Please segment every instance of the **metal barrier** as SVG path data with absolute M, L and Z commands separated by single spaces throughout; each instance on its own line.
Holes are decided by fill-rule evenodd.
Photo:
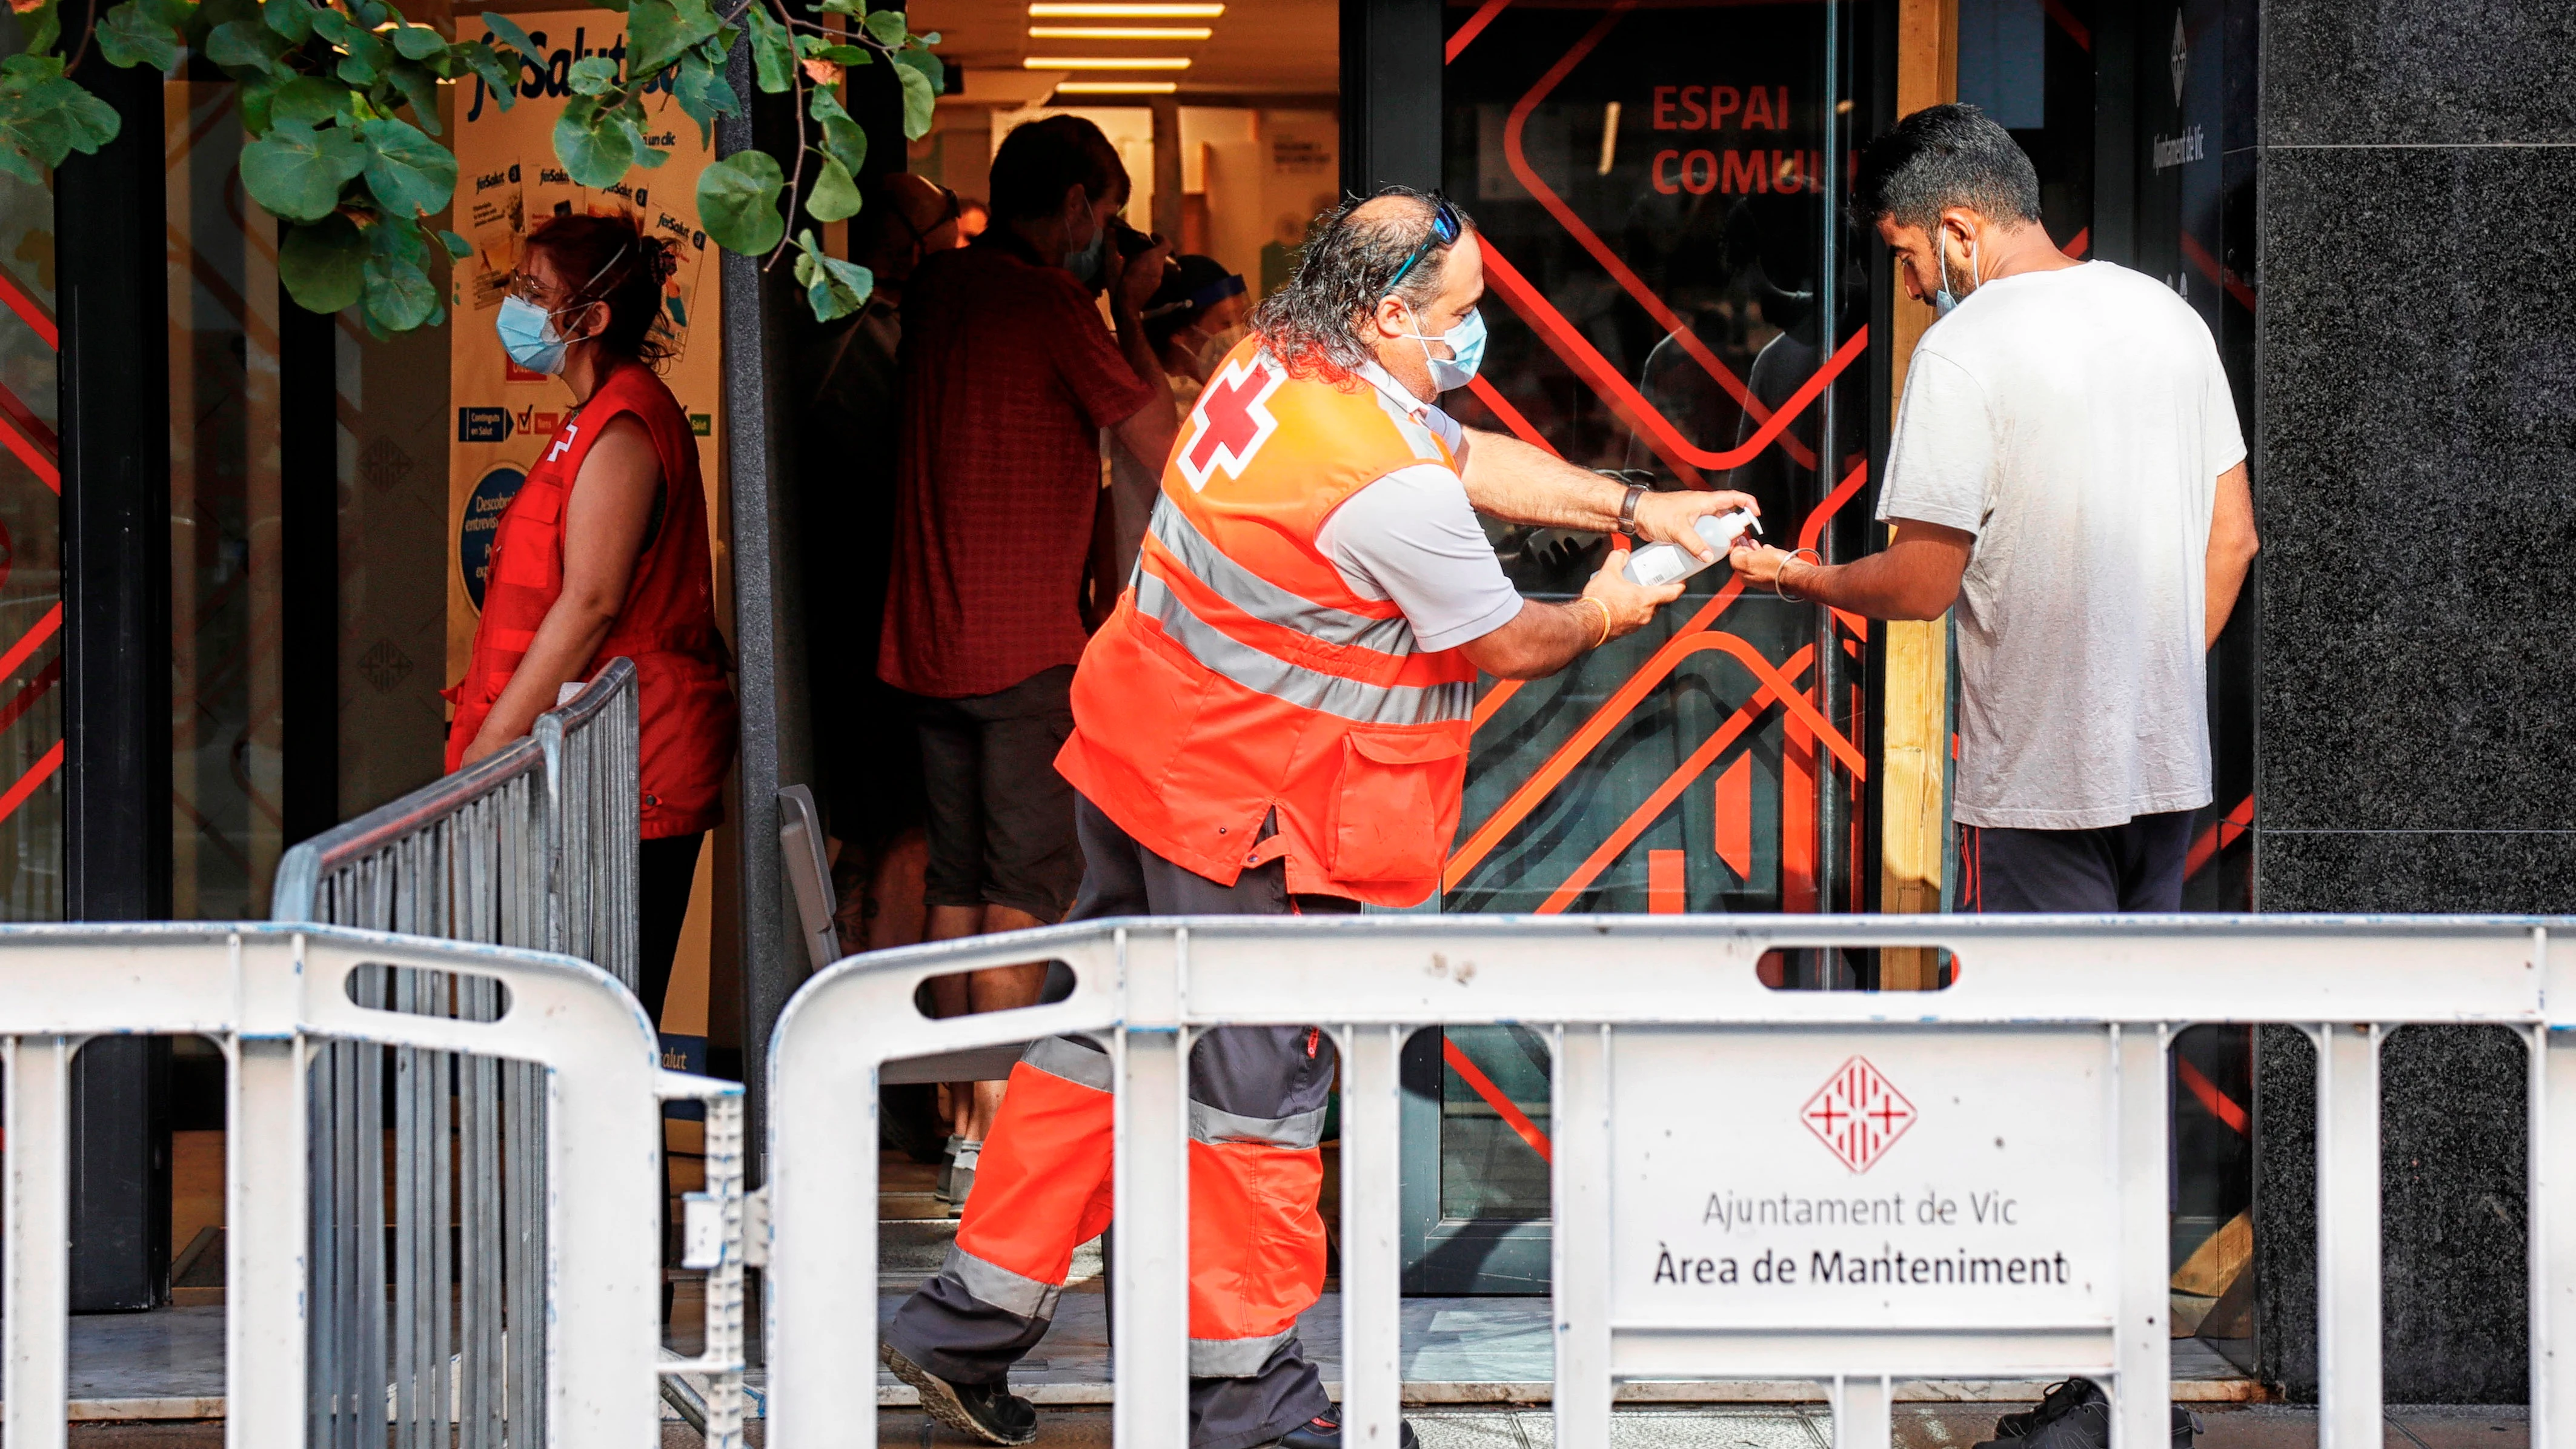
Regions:
M 66 1441 L 72 1059 L 84 1039 L 112 1033 L 201 1034 L 227 1056 L 226 1277 L 227 1443 L 285 1449 L 347 1437 L 314 1421 L 312 1404 L 335 1389 L 355 1392 L 357 1412 L 338 1421 L 374 1419 L 368 1443 L 386 1444 L 386 1379 L 333 1382 L 332 1346 L 314 1332 L 330 1306 L 307 1297 L 307 1262 L 334 1249 L 317 1184 L 333 1164 L 308 1146 L 310 1078 L 334 1051 L 394 1051 L 413 1060 L 505 1061 L 527 1070 L 547 1104 L 543 1181 L 583 1186 L 542 1200 L 546 1252 L 528 1261 L 527 1312 L 515 1318 L 506 1362 L 460 1365 L 455 1391 L 471 1402 L 479 1372 L 508 1443 L 625 1449 L 657 1440 L 659 1099 L 706 1100 L 712 1138 L 741 1124 L 739 1086 L 661 1070 L 654 1033 L 633 998 L 592 965 L 557 955 L 330 927 L 249 923 L 233 925 L 17 926 L 0 929 L 0 1068 L 5 1068 L 5 1223 L 0 1225 L 0 1435 L 11 1449 L 59 1449 Z M 672 1368 L 740 1373 L 740 1338 L 721 1346 L 711 1332 L 708 1357 Z M 407 989 L 370 1002 L 367 982 L 390 974 Z M 739 1175 L 720 1184 L 711 1152 L 711 1188 L 739 1204 Z M 391 1442 L 422 1442 L 414 1419 Z
M 1340 1045 L 1344 1443 L 1393 1449 L 1400 1393 L 1398 1184 L 1399 1054 L 1412 1029 L 1512 1022 L 1547 1036 L 1553 1053 L 1555 1444 L 1606 1447 L 1616 1379 L 1815 1379 L 1832 1405 L 1836 1449 L 1886 1449 L 1897 1379 L 2095 1376 L 2112 1391 L 2118 1449 L 2149 1449 L 2169 1441 L 2167 1154 L 2171 1040 L 2190 1023 L 2289 1023 L 2316 1043 L 2319 1327 L 2322 1449 L 2375 1447 L 2381 1434 L 2378 1044 L 2393 1025 L 2487 1023 L 2516 1030 L 2531 1047 L 2532 1443 L 2576 1397 L 2576 1355 L 2552 1355 L 2553 1325 L 2576 1311 L 2576 1213 L 2554 1211 L 2576 1172 L 2576 989 L 2541 920 L 2236 918 L 1376 917 L 1112 920 L 904 949 L 841 962 L 803 987 L 780 1018 L 771 1050 L 768 1442 L 783 1449 L 874 1444 L 875 1415 L 851 1411 L 850 1375 L 875 1359 L 877 1246 L 864 1205 L 878 1192 L 871 1115 L 885 1062 L 1045 1033 L 1089 1033 L 1108 1047 L 1118 1087 L 1112 1304 L 1119 1444 L 1186 1443 L 1188 1051 L 1196 1033 L 1225 1024 L 1318 1024 Z M 1763 953 L 1832 947 L 1946 948 L 1958 967 L 1951 986 L 1917 994 L 1772 990 L 1759 979 Z M 1070 964 L 1078 986 L 1063 1003 L 990 1015 L 924 1020 L 912 1000 L 926 977 L 1045 957 Z
M 498 1449 L 510 1424 L 534 1424 L 547 1373 L 532 1336 L 507 1330 L 540 1314 L 538 1265 L 545 1260 L 547 1101 L 540 1074 L 527 1063 L 335 1042 L 321 1050 L 312 1078 L 313 1205 L 311 1431 L 315 1443 L 353 1449 L 382 1435 L 372 1405 L 387 1394 L 402 1446 L 446 1445 L 452 1424 L 459 1449 Z M 631 991 L 637 982 L 638 721 L 634 664 L 620 657 L 539 719 L 528 738 L 288 851 L 280 864 L 271 917 L 562 952 L 595 962 Z M 359 1004 L 488 1022 L 499 1006 L 488 984 L 378 971 L 359 975 Z M 382 1121 L 391 1115 L 393 1171 L 388 1186 Z

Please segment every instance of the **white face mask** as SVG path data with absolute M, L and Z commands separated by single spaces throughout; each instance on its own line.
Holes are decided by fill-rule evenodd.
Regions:
M 1211 334 L 1207 334 L 1196 350 L 1193 359 L 1197 373 L 1202 378 L 1212 375 L 1226 357 L 1249 333 L 1248 326 L 1238 322 Z
M 1973 236 L 1969 244 L 1969 281 L 1967 291 L 1954 295 L 1950 286 L 1950 271 L 1945 232 L 1937 226 L 1934 232 L 1936 254 L 1941 268 L 1941 285 L 1933 300 L 1937 317 L 1945 317 L 1958 306 L 1960 301 L 1982 283 L 1979 274 L 1979 243 Z

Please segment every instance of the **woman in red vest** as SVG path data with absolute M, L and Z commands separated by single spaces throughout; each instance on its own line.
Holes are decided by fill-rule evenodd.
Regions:
M 583 681 L 615 657 L 631 657 L 638 671 L 641 723 L 640 998 L 658 1022 L 704 834 L 722 819 L 721 790 L 736 747 L 736 707 L 712 610 L 710 548 L 696 443 L 684 411 L 654 371 L 668 351 L 652 334 L 674 262 L 664 243 L 622 216 L 559 216 L 537 227 L 495 325 L 516 367 L 560 378 L 573 404 L 496 524 L 484 604 L 448 741 L 447 767 L 454 771 L 525 735 L 566 684 Z

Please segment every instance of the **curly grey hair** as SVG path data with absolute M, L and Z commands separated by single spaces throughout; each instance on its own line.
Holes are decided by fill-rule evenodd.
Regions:
M 1309 230 L 1293 280 L 1257 304 L 1250 325 L 1293 375 L 1341 377 L 1354 373 L 1374 357 L 1363 330 L 1381 298 L 1392 295 L 1418 311 L 1440 293 L 1451 248 L 1433 242 L 1397 285 L 1390 286 L 1408 258 L 1430 238 L 1436 200 L 1413 188 L 1389 186 L 1370 197 L 1351 196 L 1318 217 Z M 1387 198 L 1404 198 L 1410 205 L 1380 208 L 1363 219 L 1361 210 Z M 1474 222 L 1452 203 L 1466 228 Z

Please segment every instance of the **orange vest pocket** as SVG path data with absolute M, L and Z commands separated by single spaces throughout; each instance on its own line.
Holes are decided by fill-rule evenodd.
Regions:
M 1353 728 L 1344 735 L 1342 767 L 1333 794 L 1327 831 L 1328 871 L 1334 878 L 1353 881 L 1418 881 L 1438 878 L 1448 843 L 1442 825 L 1454 826 L 1468 751 L 1460 725 L 1443 725 L 1430 728 Z

